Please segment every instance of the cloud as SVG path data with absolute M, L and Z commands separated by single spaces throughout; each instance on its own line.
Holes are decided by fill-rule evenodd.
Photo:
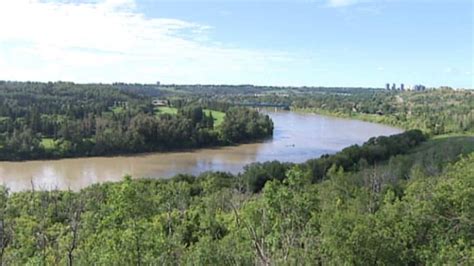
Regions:
M 451 67 L 446 67 L 444 70 L 445 73 L 451 73 L 455 71 L 456 70 Z
M 382 3 L 386 3 L 396 1 L 394 0 L 326 0 L 327 2 L 326 1 L 327 6 L 335 8 L 342 8 L 352 6 L 358 6 L 365 5 L 366 7 L 365 10 L 368 11 L 373 11 L 373 7 L 371 8 L 366 6 L 369 6 L 376 6 Z
M 277 51 L 240 49 L 227 45 L 219 45 L 208 36 L 213 27 L 189 21 L 167 18 L 149 18 L 136 11 L 136 3 L 131 0 L 113 0 L 91 1 L 84 3 L 32 1 L 24 0 L 0 1 L 1 14 L 0 19 L 0 79 L 35 80 L 69 80 L 81 82 L 112 82 L 116 81 L 135 82 L 153 82 L 157 80 L 180 83 L 209 82 L 238 82 L 242 76 L 257 76 L 274 64 L 285 64 L 293 60 L 292 56 L 286 53 Z
M 329 0 L 328 3 L 329 6 L 334 7 L 342 7 L 351 5 L 355 4 L 359 2 L 358 0 Z

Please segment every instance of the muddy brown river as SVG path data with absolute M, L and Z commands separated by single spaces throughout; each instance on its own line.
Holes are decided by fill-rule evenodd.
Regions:
M 79 158 L 73 159 L 16 162 L 0 162 L 0 182 L 14 191 L 29 189 L 34 185 L 35 189 L 52 189 L 56 188 L 77 190 L 94 183 L 121 180 L 127 173 L 135 177 L 167 178 L 179 173 L 198 174 L 207 171 L 223 171 L 237 173 L 248 163 L 274 160 L 294 162 L 303 162 L 312 158 L 316 158 L 325 153 L 334 153 L 352 144 L 361 144 L 373 136 L 397 134 L 403 130 L 383 125 L 353 120 L 329 117 L 311 114 L 303 114 L 291 112 L 268 112 L 275 124 L 274 137 L 261 143 L 247 144 L 237 146 L 181 152 L 155 153 L 129 156 Z

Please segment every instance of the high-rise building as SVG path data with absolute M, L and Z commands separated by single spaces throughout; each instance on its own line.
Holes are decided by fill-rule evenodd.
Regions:
M 392 85 L 392 90 L 396 90 L 396 84 L 394 82 Z
M 422 91 L 426 90 L 426 87 L 423 85 L 416 85 L 412 88 L 416 91 Z
M 386 83 L 386 90 L 390 90 L 390 84 L 388 83 Z
M 405 90 L 404 84 L 402 82 L 400 85 L 400 90 L 403 91 Z

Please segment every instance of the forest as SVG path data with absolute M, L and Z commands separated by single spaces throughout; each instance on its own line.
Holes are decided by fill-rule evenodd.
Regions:
M 298 164 L 274 161 L 249 164 L 238 174 L 207 172 L 197 175 L 180 174 L 170 179 L 154 179 L 125 176 L 122 181 L 94 184 L 79 191 L 61 190 L 35 190 L 12 192 L 0 185 L 0 265 L 350 265 L 474 265 L 474 98 L 472 92 L 446 89 L 411 92 L 386 91 L 378 89 L 348 88 L 272 87 L 212 85 L 98 84 L 0 82 L 0 159 L 4 160 L 140 152 L 248 142 L 272 136 L 273 125 L 269 117 L 250 109 L 236 107 L 243 103 L 281 103 L 289 105 L 293 110 L 361 119 L 398 126 L 407 129 L 401 134 L 371 138 L 361 145 L 353 145 L 333 154 L 328 154 Z M 169 101 L 168 106 L 159 108 L 150 104 L 155 97 Z
M 180 175 L 168 180 L 124 178 L 123 182 L 96 184 L 79 191 L 29 191 L 10 194 L 6 188 L 0 189 L 0 263 L 7 265 L 148 265 L 152 264 L 169 265 L 181 264 L 204 265 L 286 265 L 307 264 L 394 265 L 447 264 L 469 265 L 473 263 L 474 179 L 474 138 L 468 137 L 426 139 L 422 132 L 415 130 L 393 136 L 374 138 L 362 145 L 300 164 L 289 164 L 277 162 L 258 163 L 250 165 L 239 175 L 217 172 L 204 173 L 198 176 Z M 371 151 L 379 151 L 375 157 Z
M 224 105 L 214 105 L 218 108 L 214 114 L 222 113 L 224 121 L 218 126 L 214 126 L 214 119 L 212 110 L 204 110 L 204 104 L 185 98 L 170 101 L 171 105 L 178 110 L 176 114 L 163 113 L 153 105 L 151 97 L 109 85 L 97 84 L 78 84 L 62 82 L 50 83 L 39 83 L 1 82 L 0 87 L 0 160 L 17 160 L 107 155 L 195 148 L 226 145 L 263 139 L 271 136 L 273 132 L 273 123 L 269 117 L 252 110 Z
M 297 88 L 289 87 L 264 87 L 242 86 L 239 91 L 235 88 L 230 88 L 228 92 L 219 92 L 211 86 L 210 88 L 205 87 L 195 88 L 194 93 L 198 97 L 231 104 L 244 103 L 248 104 L 257 103 L 289 105 L 292 111 L 315 113 L 326 115 L 370 121 L 408 129 L 419 129 L 431 135 L 438 135 L 454 133 L 474 133 L 474 93 L 470 90 L 456 90 L 449 88 L 440 88 L 423 91 L 388 91 L 383 89 L 365 88 L 340 88 L 306 87 Z M 177 87 L 173 90 L 183 93 L 185 88 Z M 189 86 L 188 88 L 189 94 L 193 94 Z
M 171 97 L 182 97 L 191 98 L 214 105 L 261 104 L 279 104 L 288 105 L 294 111 L 316 113 L 327 115 L 357 119 L 386 124 L 407 129 L 419 129 L 431 135 L 438 135 L 454 133 L 474 133 L 474 93 L 470 90 L 455 90 L 449 87 L 433 88 L 423 91 L 397 91 L 373 88 L 317 87 L 281 87 L 242 85 L 177 85 L 173 84 L 163 85 L 121 85 L 129 91 L 133 88 L 141 88 L 133 90 L 144 95 L 154 95 L 158 93 Z
M 463 133 L 474 132 L 474 95 L 472 91 L 466 90 L 457 91 L 450 89 L 436 89 L 422 92 L 410 91 L 405 92 L 380 90 L 380 92 L 369 94 L 334 95 L 316 96 L 309 98 L 297 97 L 292 103 L 294 108 L 299 110 L 359 119 L 392 125 L 408 129 L 413 128 L 420 129 L 432 135 L 437 135 L 453 133 Z

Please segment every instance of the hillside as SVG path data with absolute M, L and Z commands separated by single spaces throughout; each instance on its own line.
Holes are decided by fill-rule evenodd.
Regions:
M 397 137 L 377 138 L 360 147 L 361 151 L 391 147 L 398 151 L 383 159 L 360 159 L 356 166 L 343 170 L 344 164 L 337 165 L 350 150 L 321 159 L 335 161 L 322 180 L 315 178 L 306 163 L 299 165 L 287 165 L 276 162 L 250 165 L 242 175 L 234 176 L 223 173 L 206 173 L 199 176 L 179 175 L 169 180 L 140 179 L 136 180 L 126 177 L 123 182 L 93 185 L 79 192 L 63 191 L 32 191 L 9 194 L 4 188 L 1 193 L 2 235 L 2 264 L 80 264 L 204 264 L 209 265 L 234 264 L 443 264 L 471 264 L 473 260 L 473 224 L 474 136 L 443 137 L 424 141 L 417 135 L 404 133 Z M 250 190 L 256 176 L 261 176 L 266 184 L 261 192 L 255 193 Z

